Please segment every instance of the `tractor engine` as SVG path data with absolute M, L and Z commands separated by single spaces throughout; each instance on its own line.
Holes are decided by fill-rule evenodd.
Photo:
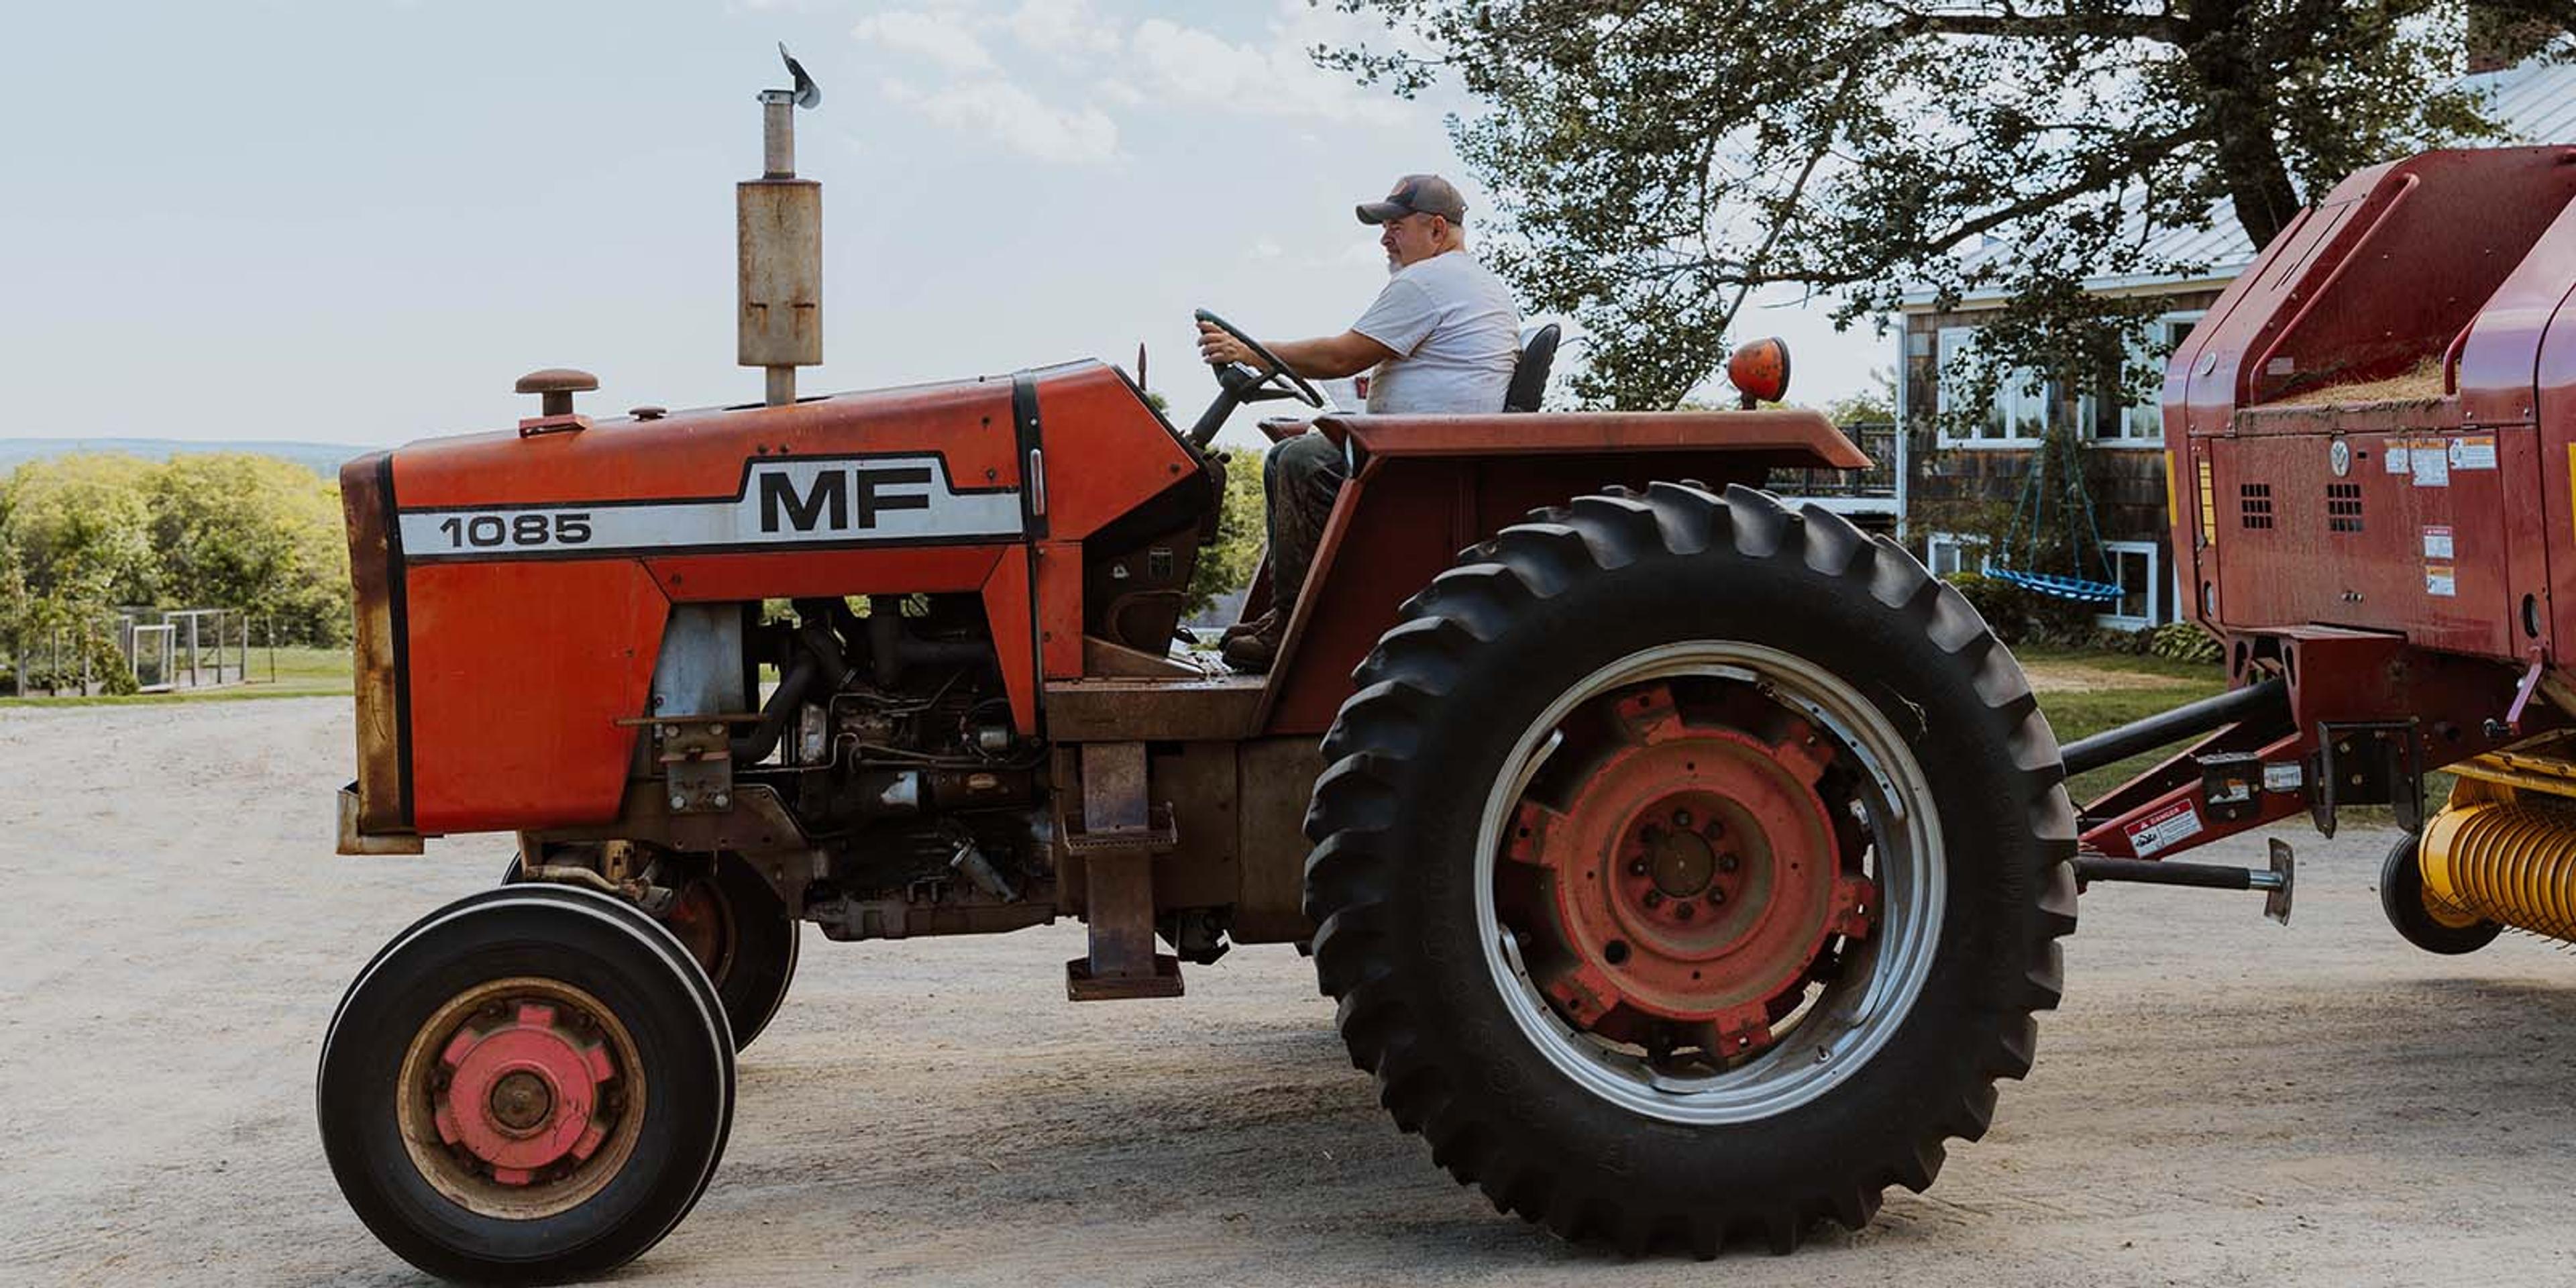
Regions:
M 746 656 L 775 668 L 778 683 L 762 705 L 760 723 L 736 745 L 737 782 L 769 784 L 784 802 L 818 856 L 805 890 L 806 911 L 834 938 L 896 937 L 923 931 L 915 916 L 983 923 L 976 913 L 1020 904 L 1050 881 L 1048 816 L 1036 806 L 1044 748 L 1015 731 L 985 616 L 976 596 L 946 594 L 795 600 L 790 613 L 749 627 Z

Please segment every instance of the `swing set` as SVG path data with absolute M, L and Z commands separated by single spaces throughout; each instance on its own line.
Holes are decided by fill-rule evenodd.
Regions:
M 2124 594 L 2101 535 L 2081 466 L 2079 446 L 2070 427 L 2060 425 L 2045 432 L 2027 475 L 2006 536 L 1986 575 L 2039 594 L 2076 602 L 2102 605 L 2117 603 Z M 2048 533 L 2061 530 L 2067 534 L 2064 571 L 2040 571 L 2050 554 Z M 2090 568 L 2099 568 L 2099 578 L 2084 575 Z M 2090 541 L 2091 561 L 2085 559 L 2087 537 Z M 2051 528 L 2052 511 L 2058 527 Z

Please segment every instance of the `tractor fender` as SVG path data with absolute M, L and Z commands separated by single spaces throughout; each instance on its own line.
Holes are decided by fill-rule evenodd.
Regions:
M 1866 469 L 1873 461 L 1819 412 L 1803 407 L 1743 411 L 1497 413 L 1468 415 L 1389 415 L 1337 414 L 1319 418 L 1314 426 L 1335 441 L 1356 444 L 1357 455 L 1368 457 L 1484 457 L 1546 455 L 1622 455 L 1630 453 L 1723 453 L 1746 465 L 1788 468 Z

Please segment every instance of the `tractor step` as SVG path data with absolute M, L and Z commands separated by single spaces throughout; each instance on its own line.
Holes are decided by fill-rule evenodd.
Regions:
M 2074 873 L 2079 883 L 2121 882 L 2232 890 L 2260 890 L 2266 893 L 2265 915 L 2285 925 L 2290 917 L 2295 881 L 2295 856 L 2288 842 L 2275 838 L 2269 841 L 2270 868 L 2262 870 L 2202 864 L 2083 855 L 2074 859 Z

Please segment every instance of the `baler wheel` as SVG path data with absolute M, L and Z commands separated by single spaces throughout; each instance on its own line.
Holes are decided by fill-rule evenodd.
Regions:
M 722 1000 L 737 1052 L 746 1049 L 776 1015 L 793 980 L 799 960 L 801 929 L 771 886 L 738 855 L 721 854 L 707 871 L 692 876 L 678 889 L 678 897 L 663 919 L 714 983 Z M 513 855 L 501 879 L 505 886 L 523 881 L 520 856 Z
M 1709 1257 L 1732 1240 L 1791 1250 L 1819 1220 L 1866 1224 L 1888 1185 L 1929 1186 L 1951 1138 L 1984 1134 L 2000 1079 L 2024 1076 L 2034 1056 L 2036 1011 L 2055 1006 L 2061 987 L 2057 939 L 2074 929 L 2074 821 L 2055 741 L 2017 664 L 1965 600 L 1900 549 L 1813 505 L 1793 514 L 1767 493 L 1658 484 L 1646 492 L 1591 496 L 1498 533 L 1412 599 L 1356 675 L 1360 688 L 1337 715 L 1307 820 L 1306 912 L 1317 923 L 1314 958 L 1347 1045 L 1401 1128 L 1426 1136 L 1435 1161 L 1524 1219 L 1633 1252 L 1666 1245 Z
M 734 1070 L 729 1034 L 713 988 L 668 930 L 620 899 L 552 884 L 516 884 L 466 897 L 413 924 L 376 955 L 344 996 L 323 1041 L 316 1103 L 324 1149 L 346 1200 L 374 1234 L 402 1259 L 435 1276 L 479 1282 L 528 1283 L 592 1276 L 627 1262 L 659 1242 L 696 1203 L 719 1162 L 731 1122 Z
M 2378 887 L 2384 914 L 2403 939 L 2424 951 L 2444 955 L 2461 955 L 2479 950 L 2498 938 L 2503 928 L 2500 924 L 2436 907 L 2427 902 L 2420 860 L 2421 833 L 2401 833 L 2384 861 Z

